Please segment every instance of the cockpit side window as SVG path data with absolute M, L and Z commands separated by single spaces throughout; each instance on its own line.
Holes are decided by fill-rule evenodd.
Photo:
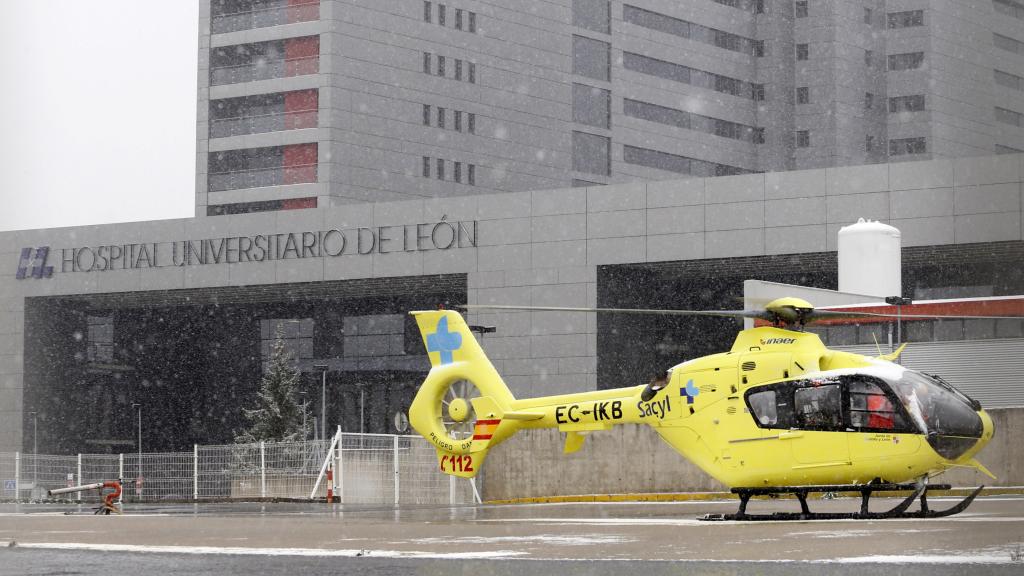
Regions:
M 798 428 L 808 430 L 843 430 L 842 399 L 842 393 L 840 384 L 830 384 L 796 389 L 794 393 L 794 405 Z
M 746 394 L 746 398 L 750 412 L 758 426 L 762 428 L 789 429 L 794 426 L 793 409 L 793 388 L 792 383 L 787 382 L 766 387 L 751 389 Z
M 766 427 L 773 427 L 778 424 L 777 395 L 776 390 L 766 390 L 750 394 L 747 397 L 751 412 L 759 425 Z
M 846 382 L 849 395 L 850 427 L 859 430 L 886 431 L 895 431 L 902 432 L 907 430 L 902 412 L 897 409 L 892 400 L 878 384 L 854 375 Z

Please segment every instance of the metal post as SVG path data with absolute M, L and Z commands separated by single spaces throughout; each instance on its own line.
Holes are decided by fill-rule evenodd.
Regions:
M 333 477 L 337 487 L 335 491 L 339 503 L 344 504 L 344 479 L 343 456 L 343 435 L 340 424 L 337 427 L 337 434 L 338 440 L 336 448 L 336 468 L 337 472 Z
M 365 395 L 365 389 L 360 385 L 360 433 L 365 434 L 364 417 Z
M 449 501 L 450 505 L 456 505 L 456 483 L 455 481 L 456 477 L 452 475 L 449 475 Z
M 302 438 L 303 442 L 308 441 L 307 415 L 306 396 L 306 391 L 302 389 L 299 393 L 302 399 L 301 403 L 303 420 L 302 425 L 303 436 Z
M 261 441 L 260 444 L 260 451 L 261 473 L 261 498 L 266 498 L 266 480 L 265 449 L 265 442 Z
M 321 370 L 322 374 L 322 385 L 320 427 L 320 433 L 321 439 L 326 440 L 326 378 L 328 366 L 324 364 L 314 364 L 314 368 Z
M 18 500 L 20 497 L 20 476 L 21 456 L 21 452 L 15 452 L 15 500 Z
M 37 412 L 35 411 L 30 412 L 33 418 L 33 459 L 32 457 L 33 465 L 33 489 L 34 491 L 38 481 L 37 478 L 38 456 L 37 429 Z
M 393 438 L 393 454 L 394 476 L 394 503 L 397 507 L 399 503 L 400 486 L 399 467 L 399 438 L 396 434 Z
M 132 407 L 138 409 L 138 418 L 137 422 L 138 434 L 137 451 L 138 451 L 137 474 L 137 478 L 142 478 L 142 407 L 141 403 L 133 403 Z
M 198 488 L 198 445 L 194 443 L 193 465 L 194 469 L 193 482 L 193 499 L 198 500 L 199 491 Z
M 119 457 L 119 463 L 118 482 L 123 484 L 124 474 L 124 454 L 120 452 Z M 118 498 L 118 502 L 120 505 L 123 501 L 124 489 Z
M 83 484 L 82 477 L 82 455 L 83 454 L 79 453 L 77 459 L 77 484 Z M 79 492 L 77 496 L 77 500 L 81 502 L 81 492 Z

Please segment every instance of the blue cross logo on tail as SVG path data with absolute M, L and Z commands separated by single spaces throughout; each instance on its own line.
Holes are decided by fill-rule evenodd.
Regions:
M 427 335 L 427 348 L 428 352 L 439 352 L 441 365 L 453 363 L 453 352 L 459 349 L 462 344 L 462 335 L 456 332 L 448 332 L 448 317 L 442 317 L 438 323 L 435 332 Z
M 693 379 L 691 379 L 687 382 L 686 386 L 680 389 L 680 395 L 687 397 L 687 404 L 693 404 L 695 397 L 699 395 L 700 391 L 699 388 L 694 385 Z

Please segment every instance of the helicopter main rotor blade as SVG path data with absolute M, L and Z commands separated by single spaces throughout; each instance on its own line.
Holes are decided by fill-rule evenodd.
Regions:
M 460 307 L 470 310 L 483 310 L 488 309 L 499 310 L 566 312 L 584 312 L 630 314 L 643 314 L 683 316 L 696 316 L 768 319 L 768 314 L 764 311 L 742 310 L 692 310 L 605 308 L 565 307 L 526 306 L 504 305 L 477 305 L 467 304 Z
M 873 317 L 880 318 L 905 319 L 1017 319 L 1024 318 L 1024 316 L 987 316 L 965 315 L 949 315 L 907 314 L 895 314 L 864 312 L 837 311 L 829 310 L 815 309 L 809 316 L 809 318 L 821 317 L 826 318 L 856 318 L 860 317 L 867 318 Z

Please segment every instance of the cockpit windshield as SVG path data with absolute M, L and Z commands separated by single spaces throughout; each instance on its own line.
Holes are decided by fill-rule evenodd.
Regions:
M 983 425 L 971 400 L 948 384 L 930 376 L 907 369 L 898 380 L 889 380 L 890 385 L 903 404 L 917 428 L 926 434 L 975 438 L 980 438 L 983 432 Z

